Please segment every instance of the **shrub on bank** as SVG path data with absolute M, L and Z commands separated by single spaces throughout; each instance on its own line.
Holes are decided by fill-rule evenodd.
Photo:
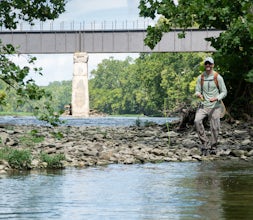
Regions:
M 34 159 L 30 150 L 26 149 L 14 149 L 10 147 L 3 147 L 5 148 L 0 148 L 0 160 L 4 160 L 8 162 L 9 165 L 12 169 L 25 170 L 31 169 L 32 160 Z M 38 156 L 41 163 L 45 162 L 47 164 L 46 168 L 52 169 L 51 168 L 55 169 L 59 168 L 63 168 L 63 164 L 62 161 L 65 160 L 65 156 L 63 154 L 59 154 L 49 155 L 45 153 L 42 153 Z
M 65 160 L 65 156 L 63 154 L 59 154 L 49 155 L 45 153 L 41 153 L 40 158 L 40 159 L 42 162 L 46 162 L 47 164 L 47 168 L 63 168 L 63 166 L 62 161 Z
M 18 149 L 14 149 L 9 147 L 5 147 L 1 149 L 0 150 L 0 160 L 6 160 L 12 169 L 30 169 L 31 165 L 32 157 L 31 151 L 26 149 L 24 150 Z

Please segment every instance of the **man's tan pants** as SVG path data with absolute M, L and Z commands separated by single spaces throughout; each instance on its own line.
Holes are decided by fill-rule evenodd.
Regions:
M 203 145 L 204 145 L 203 148 L 207 148 L 206 149 L 217 144 L 219 131 L 220 129 L 220 108 L 215 108 L 211 109 L 205 108 L 199 108 L 196 113 L 194 122 L 198 135 L 199 138 Z M 206 135 L 205 129 L 203 125 L 203 119 L 208 116 L 210 122 L 211 136 L 211 140 L 210 142 L 208 138 Z

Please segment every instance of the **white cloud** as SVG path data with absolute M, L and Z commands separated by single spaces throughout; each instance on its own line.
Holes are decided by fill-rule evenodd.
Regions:
M 98 0 L 70 0 L 66 5 L 66 11 L 58 18 L 61 20 L 95 20 L 99 18 L 103 18 L 103 14 L 106 14 L 106 11 L 110 11 L 115 10 L 122 8 L 125 8 L 126 11 L 128 6 L 127 0 L 108 0 L 104 1 Z

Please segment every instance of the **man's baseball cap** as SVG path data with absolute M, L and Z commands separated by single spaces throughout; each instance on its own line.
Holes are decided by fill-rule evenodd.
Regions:
M 214 61 L 212 57 L 207 57 L 206 59 L 205 57 L 204 63 L 208 62 L 212 64 L 214 64 Z

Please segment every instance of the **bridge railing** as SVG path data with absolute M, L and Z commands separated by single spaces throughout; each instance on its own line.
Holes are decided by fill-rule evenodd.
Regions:
M 155 25 L 156 21 L 155 20 L 147 19 L 141 19 L 137 20 L 124 20 L 118 21 L 120 20 L 110 21 L 95 21 L 97 20 L 91 21 L 58 21 L 42 22 L 38 22 L 33 25 L 27 24 L 29 23 L 22 22 L 18 24 L 16 29 L 11 31 L 60 31 L 87 30 L 91 31 L 102 30 L 126 30 L 133 29 L 131 30 L 146 29 L 150 24 L 151 26 Z M 5 27 L 0 27 L 0 31 L 10 31 L 9 29 L 3 28 Z

